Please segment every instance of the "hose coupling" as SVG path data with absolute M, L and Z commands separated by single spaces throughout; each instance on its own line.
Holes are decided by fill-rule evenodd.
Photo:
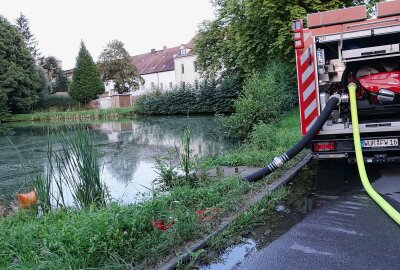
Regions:
M 274 158 L 273 161 L 267 166 L 269 167 L 271 171 L 273 171 L 282 166 L 289 160 L 289 158 L 286 154 L 286 153 Z
M 341 95 L 337 93 L 333 93 L 335 94 L 331 95 L 329 99 L 336 98 L 338 99 L 338 101 L 337 105 L 339 105 L 342 101 Z
M 340 95 L 341 103 L 346 104 L 348 104 L 350 99 L 349 96 L 349 94 L 347 93 L 343 93 Z

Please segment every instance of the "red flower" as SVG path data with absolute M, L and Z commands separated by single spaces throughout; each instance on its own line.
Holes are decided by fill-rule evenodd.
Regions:
M 216 218 L 216 212 L 222 211 L 221 210 L 221 208 L 213 208 L 215 209 L 197 210 L 196 209 L 196 213 L 200 221 L 206 222 Z
M 174 223 L 174 221 L 170 222 L 171 223 L 165 224 L 163 221 L 159 220 L 154 220 L 156 221 L 152 221 L 152 226 L 155 228 L 159 229 L 164 232 L 171 228 L 171 227 Z

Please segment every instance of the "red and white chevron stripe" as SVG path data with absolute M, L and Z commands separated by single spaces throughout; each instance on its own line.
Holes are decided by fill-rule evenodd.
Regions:
M 304 39 L 304 48 L 300 49 L 296 49 L 296 60 L 298 84 L 299 102 L 300 109 L 301 127 L 302 134 L 305 135 L 314 123 L 319 115 L 319 108 L 317 91 L 316 84 L 316 67 L 313 50 L 313 40 L 312 35 L 310 30 L 304 29 L 303 35 Z

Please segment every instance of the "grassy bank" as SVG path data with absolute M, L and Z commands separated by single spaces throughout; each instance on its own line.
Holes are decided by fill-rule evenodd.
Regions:
M 118 108 L 110 109 L 101 109 L 81 110 L 75 111 L 55 112 L 51 111 L 39 112 L 35 112 L 27 114 L 16 114 L 9 117 L 5 119 L 5 122 L 10 122 L 33 121 L 52 121 L 56 122 L 65 121 L 79 120 L 80 121 L 84 120 L 97 119 L 113 119 L 126 117 L 131 116 L 135 113 L 135 107 L 133 106 L 131 107 Z
M 272 175 L 257 183 L 248 183 L 236 178 L 203 179 L 195 185 L 174 186 L 167 192 L 156 192 L 150 200 L 137 204 L 124 206 L 113 204 L 98 208 L 90 208 L 78 211 L 73 209 L 63 209 L 54 211 L 41 217 L 36 217 L 32 212 L 24 211 L 0 220 L 0 269 L 18 268 L 23 269 L 74 269 L 91 268 L 114 269 L 147 269 L 160 263 L 170 256 L 177 254 L 185 247 L 212 231 L 224 219 L 246 206 L 247 200 L 259 191 L 264 189 L 268 183 L 280 176 L 286 169 L 294 164 L 295 159 Z M 273 156 L 282 151 L 299 136 L 298 119 L 297 111 L 292 111 L 275 125 L 260 125 L 255 128 L 249 140 L 238 150 L 215 159 L 207 159 L 203 162 L 208 166 L 221 165 L 249 165 L 256 166 L 263 165 Z M 220 248 L 231 243 L 230 238 L 240 229 L 241 234 L 259 223 L 260 211 L 270 212 L 274 210 L 276 205 L 288 195 L 288 191 L 280 191 L 265 198 L 260 206 L 246 212 L 230 229 L 225 232 L 220 240 L 216 239 L 212 244 Z
M 0 221 L 0 269 L 15 266 L 27 269 L 78 269 L 92 267 L 117 267 L 114 269 L 122 269 L 130 267 L 148 269 L 149 265 L 159 262 L 161 257 L 175 254 L 177 248 L 186 242 L 200 237 L 213 228 L 211 222 L 203 222 L 196 216 L 196 210 L 221 208 L 219 215 L 233 211 L 243 197 L 250 189 L 250 185 L 239 180 L 232 178 L 220 182 L 206 183 L 195 189 L 188 187 L 181 187 L 173 189 L 168 196 L 158 196 L 145 203 L 126 206 L 111 205 L 105 208 L 78 211 L 70 210 L 55 211 L 37 219 L 27 212 L 20 212 L 13 216 Z M 165 224 L 174 223 L 169 230 L 163 231 L 152 226 L 154 220 L 162 220 Z
M 232 166 L 246 165 L 249 166 L 265 166 L 267 162 L 269 163 L 273 158 L 283 153 L 297 142 L 301 138 L 300 129 L 299 114 L 298 107 L 290 111 L 279 120 L 271 124 L 260 124 L 255 126 L 248 139 L 243 146 L 236 150 L 212 159 L 206 159 L 205 162 L 210 167 L 219 165 Z

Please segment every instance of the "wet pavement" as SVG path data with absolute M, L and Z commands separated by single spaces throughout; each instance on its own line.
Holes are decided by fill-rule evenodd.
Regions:
M 282 236 L 267 246 L 249 254 L 245 260 L 225 269 L 372 269 L 400 269 L 400 256 L 398 247 L 400 242 L 400 227 L 385 214 L 368 196 L 359 185 L 359 179 L 354 174 L 354 167 L 352 173 L 345 173 L 353 179 L 342 179 L 348 188 L 345 192 L 341 192 L 339 196 L 329 195 L 317 196 L 316 209 Z M 375 188 L 396 207 L 400 205 L 400 165 L 381 165 L 369 169 L 369 175 Z M 343 170 L 330 171 L 330 183 L 337 181 L 333 178 Z

